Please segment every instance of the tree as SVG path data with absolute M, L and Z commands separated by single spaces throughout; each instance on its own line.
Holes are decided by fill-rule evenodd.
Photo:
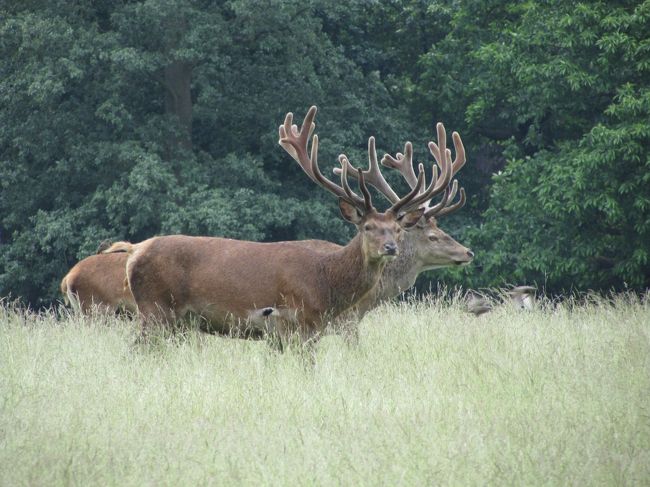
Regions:
M 627 286 L 642 290 L 650 285 L 650 275 L 648 226 L 650 222 L 649 152 L 649 27 L 650 2 L 596 2 L 569 4 L 563 2 L 527 3 L 505 9 L 517 15 L 500 23 L 499 35 L 477 47 L 471 54 L 482 77 L 473 76 L 468 88 L 465 117 L 479 131 L 486 120 L 511 120 L 506 139 L 500 142 L 509 164 L 494 177 L 483 225 L 469 235 L 482 271 L 471 279 L 475 284 L 490 285 L 534 280 L 553 291 L 575 288 L 622 289 Z
M 75 261 L 93 252 L 99 241 L 108 238 L 138 241 L 160 233 L 204 234 L 263 240 L 324 237 L 341 241 L 350 231 L 339 219 L 330 196 L 313 191 L 313 186 L 277 146 L 277 128 L 289 108 L 303 113 L 313 102 L 329 107 L 322 115 L 322 161 L 332 160 L 345 147 L 357 161 L 371 128 L 395 135 L 400 123 L 387 92 L 376 75 L 365 75 L 324 36 L 310 3 L 277 1 L 224 3 L 183 0 L 148 0 L 141 2 L 83 2 L 74 4 L 32 1 L 7 9 L 0 26 L 0 54 L 5 60 L 0 84 L 0 130 L 2 197 L 0 204 L 0 294 L 21 297 L 35 305 L 46 305 L 57 296 L 58 281 Z

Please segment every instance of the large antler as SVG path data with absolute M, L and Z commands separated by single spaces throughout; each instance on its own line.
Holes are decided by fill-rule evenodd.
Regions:
M 446 148 L 446 132 L 443 124 L 439 122 L 437 125 L 437 135 L 439 146 L 432 141 L 428 143 L 429 150 L 440 166 L 443 154 L 445 155 L 444 159 L 451 164 L 452 171 L 451 178 L 453 178 L 457 173 L 466 163 L 466 153 L 460 136 L 455 130 L 452 134 L 456 156 L 453 163 L 451 163 L 451 151 Z M 466 201 L 465 189 L 461 187 L 459 201 L 454 204 L 450 204 L 454 199 L 458 189 L 458 181 L 454 180 L 451 188 L 447 187 L 443 196 L 440 202 L 434 206 L 430 206 L 430 200 L 426 205 L 425 218 L 430 218 L 434 216 L 439 217 L 449 214 L 463 207 Z
M 466 200 L 464 188 L 460 188 L 460 200 L 454 204 L 450 204 L 454 199 L 458 190 L 458 180 L 450 181 L 466 162 L 464 146 L 458 133 L 454 132 L 453 137 L 456 154 L 455 162 L 451 162 L 451 151 L 446 148 L 446 132 L 442 123 L 437 123 L 437 133 L 439 145 L 433 142 L 429 142 L 428 147 L 443 175 L 439 180 L 437 166 L 433 165 L 431 182 L 427 189 L 409 203 L 409 207 L 424 204 L 425 208 L 425 218 L 438 217 L 448 214 L 461 208 Z M 411 188 L 415 187 L 417 180 L 413 167 L 413 150 L 411 142 L 406 142 L 404 150 L 404 154 L 398 153 L 395 158 L 387 154 L 381 160 L 382 165 L 398 170 Z M 396 202 L 397 196 L 380 172 L 377 161 L 374 139 L 369 141 L 368 151 L 369 157 L 369 169 L 363 172 L 366 181 L 380 191 L 390 202 Z M 354 177 L 359 178 L 359 172 L 347 163 L 347 170 Z M 439 202 L 431 207 L 431 199 L 441 193 L 443 193 Z M 334 172 L 339 175 L 342 169 L 336 168 Z M 347 161 L 341 161 L 342 166 Z M 445 154 L 444 159 L 440 154 Z
M 427 194 L 421 195 L 418 199 L 425 207 L 424 217 L 428 219 L 434 216 L 443 216 L 459 209 L 465 204 L 466 198 L 464 189 L 460 187 L 460 199 L 456 204 L 451 204 L 458 190 L 458 184 L 455 179 L 450 187 L 451 180 L 464 165 L 466 161 L 465 149 L 460 136 L 457 132 L 453 132 L 452 137 L 456 154 L 455 161 L 451 162 L 451 151 L 446 148 L 446 133 L 443 123 L 438 123 L 436 127 L 437 133 L 438 145 L 432 141 L 428 143 L 429 150 L 442 172 L 442 176 L 439 181 L 435 181 L 436 172 L 434 169 L 434 179 L 431 183 L 432 190 Z M 386 154 L 381 162 L 385 166 L 398 169 L 409 185 L 413 188 L 412 177 L 413 172 L 412 159 L 412 146 L 408 141 L 405 146 L 404 154 L 398 153 L 395 158 Z M 439 202 L 431 207 L 431 199 L 444 191 Z
M 299 164 L 308 177 L 332 193 L 352 204 L 365 213 L 373 210 L 371 197 L 366 185 L 364 174 L 352 167 L 344 153 L 338 157 L 344 169 L 340 172 L 341 178 L 341 187 L 322 175 L 318 166 L 317 158 L 318 146 L 318 135 L 311 135 L 315 128 L 314 118 L 317 110 L 316 106 L 312 106 L 307 113 L 300 129 L 293 123 L 293 115 L 290 111 L 285 117 L 284 123 L 279 128 L 279 143 Z M 413 201 L 420 192 L 424 182 L 421 166 L 419 178 L 416 178 L 411 191 L 401 199 L 393 192 L 385 181 L 385 187 L 392 192 L 392 211 L 398 212 L 406 206 L 413 207 Z M 358 179 L 363 199 L 351 190 L 347 177 L 349 168 Z M 311 152 L 307 151 L 310 135 L 312 139 Z M 368 143 L 374 145 L 374 138 Z M 381 174 L 377 166 L 377 172 Z
M 364 198 L 359 197 L 349 187 L 346 180 L 343 188 L 323 176 L 318 166 L 317 156 L 318 150 L 318 136 L 313 134 L 311 152 L 307 151 L 310 137 L 315 128 L 314 120 L 317 110 L 317 106 L 312 106 L 307 113 L 300 129 L 293 122 L 293 115 L 290 111 L 285 117 L 284 123 L 279 128 L 279 143 L 299 164 L 308 177 L 332 193 L 348 202 L 364 212 L 372 208 L 372 201 L 364 196 L 367 191 L 363 191 Z M 363 181 L 359 180 L 360 187 L 365 186 Z

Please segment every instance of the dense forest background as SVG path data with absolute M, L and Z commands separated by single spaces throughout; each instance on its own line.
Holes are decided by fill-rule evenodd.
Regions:
M 418 159 L 431 161 L 425 152 L 437 121 L 462 134 L 469 162 L 458 176 L 468 195 L 467 207 L 438 224 L 477 253 L 474 264 L 461 270 L 428 272 L 420 285 L 438 282 L 476 287 L 534 282 L 552 292 L 591 289 L 647 289 L 650 285 L 650 1 L 441 1 L 177 0 L 15 0 L 1 3 L 0 15 L 0 296 L 18 297 L 37 307 L 58 298 L 58 282 L 74 263 L 93 252 L 102 239 L 139 241 L 157 234 L 185 233 L 267 241 L 316 237 L 344 243 L 355 231 L 341 220 L 333 197 L 316 188 L 277 144 L 277 127 L 291 110 L 300 122 L 309 105 L 318 104 L 317 131 L 321 137 L 320 160 L 330 175 L 338 154 L 344 151 L 356 165 L 365 165 L 367 136 L 376 135 L 379 153 L 400 151 L 406 139 L 414 142 Z

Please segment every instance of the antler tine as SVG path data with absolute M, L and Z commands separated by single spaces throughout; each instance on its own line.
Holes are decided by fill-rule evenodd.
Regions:
M 465 165 L 466 161 L 466 155 L 464 145 L 460 136 L 455 130 L 452 134 L 452 138 L 454 142 L 454 146 L 456 155 L 453 165 L 453 176 Z
M 447 155 L 446 142 L 446 132 L 443 124 L 439 122 L 436 126 L 437 132 L 438 146 L 433 142 L 429 142 L 428 145 L 430 151 L 439 166 L 441 170 L 441 177 L 434 185 L 432 181 L 430 188 L 430 197 L 433 197 L 443 191 L 449 184 L 453 175 L 452 171 L 451 152 Z M 438 155 L 444 154 L 444 157 L 437 157 L 434 148 L 438 148 Z
M 365 201 L 355 194 L 350 189 L 350 194 L 342 187 L 326 178 L 320 171 L 318 164 L 318 135 L 314 135 L 312 138 L 311 149 L 311 171 L 314 176 L 316 182 L 322 186 L 331 193 L 343 199 L 361 210 L 365 211 Z
M 412 157 L 413 155 L 413 150 L 411 142 L 406 142 L 404 149 L 404 154 L 398 152 L 395 158 L 388 154 L 385 154 L 381 161 L 381 164 L 390 168 L 397 169 L 403 176 L 411 188 L 412 188 L 416 185 L 417 181 L 413 167 Z
M 452 205 L 447 204 L 452 201 L 455 196 L 454 188 L 452 188 L 449 195 L 450 197 L 443 198 L 444 202 L 442 201 L 425 211 L 424 217 L 428 219 L 434 216 L 437 217 L 441 217 L 449 214 L 463 207 L 466 202 L 466 196 L 464 188 L 460 188 L 460 194 L 459 201 Z M 453 185 L 457 187 L 457 184 Z
M 377 155 L 375 145 L 375 138 L 371 136 L 368 140 L 368 146 L 369 168 L 363 172 L 366 182 L 374 187 L 379 191 L 392 203 L 399 201 L 399 197 L 384 178 L 380 170 L 377 160 Z M 347 162 L 347 170 L 350 175 L 358 179 L 359 177 L 359 171 Z M 341 174 L 342 168 L 335 168 L 334 173 L 338 175 Z
M 466 156 L 464 147 L 462 140 L 457 132 L 452 133 L 456 155 L 455 159 L 452 163 L 450 150 L 446 148 L 446 133 L 442 124 L 438 122 L 437 126 L 438 132 L 438 146 L 433 141 L 428 144 L 431 153 L 439 165 L 444 164 L 450 168 L 449 177 L 454 177 L 459 170 L 463 167 L 466 161 Z M 427 219 L 434 216 L 439 217 L 449 214 L 463 207 L 466 201 L 466 196 L 463 188 L 460 189 L 460 198 L 458 202 L 454 204 L 449 205 L 455 198 L 458 188 L 458 181 L 454 180 L 451 188 L 447 187 L 443 198 L 435 205 L 426 209 L 424 216 Z M 444 154 L 444 159 L 441 155 Z
M 368 141 L 368 147 L 369 169 L 366 175 L 369 182 L 384 195 L 385 195 L 387 199 L 393 203 L 399 202 L 399 197 L 396 193 L 390 186 L 383 176 L 379 167 L 374 137 L 370 137 Z
M 452 171 L 451 178 L 465 165 L 466 159 L 466 154 L 462 140 L 458 132 L 453 131 L 452 135 L 456 156 L 454 161 L 452 164 Z M 442 150 L 433 142 L 429 142 L 428 146 L 431 153 L 436 160 L 437 163 L 442 167 L 441 163 L 442 163 L 440 154 Z M 444 125 L 441 123 L 437 123 L 438 133 L 438 140 L 442 148 L 445 148 L 446 144 L 446 133 L 444 129 Z M 448 158 L 451 159 L 451 152 L 449 149 L 445 149 L 445 153 Z
M 359 177 L 358 181 L 359 187 L 363 195 L 366 209 L 369 213 L 373 208 L 371 196 L 364 179 L 365 179 L 363 172 L 359 170 Z
M 425 212 L 425 218 L 430 218 L 435 215 L 443 209 L 449 200 L 450 193 L 450 189 L 446 188 L 440 201 L 432 207 L 426 207 L 428 208 Z
M 392 211 L 397 214 L 401 209 L 405 207 L 410 208 L 416 205 L 411 204 L 413 200 L 419 193 L 424 183 L 424 171 L 423 166 L 421 163 L 419 166 L 419 171 L 416 184 L 415 186 L 408 194 L 392 205 L 389 211 Z
M 352 167 L 347 158 L 344 154 L 340 154 L 339 159 L 342 166 L 341 181 L 342 186 L 349 199 L 354 201 L 358 205 L 362 205 L 368 212 L 372 207 L 369 193 L 363 179 L 363 175 L 360 170 L 355 169 L 359 174 L 359 185 L 364 196 L 363 200 L 352 191 L 349 185 L 347 177 L 348 173 L 348 168 Z M 368 196 L 366 199 L 366 193 Z
M 284 123 L 279 128 L 279 143 L 299 164 L 304 171 L 312 181 L 317 182 L 312 170 L 310 159 L 307 153 L 308 142 L 311 135 L 315 128 L 314 120 L 317 110 L 317 106 L 311 106 L 306 115 L 300 130 L 298 130 L 297 126 L 292 124 L 293 120 L 293 115 L 290 111 L 285 117 Z
M 447 202 L 451 202 L 455 197 L 456 193 L 458 189 L 458 183 L 455 179 L 451 187 L 448 186 L 445 190 L 441 199 L 438 203 L 433 206 L 427 206 L 426 209 L 425 214 L 428 217 L 434 216 L 444 208 L 447 204 Z
M 449 201 L 453 201 L 455 197 L 459 187 L 458 180 L 455 179 L 452 184 L 451 191 L 449 197 L 448 196 Z
M 458 210 L 464 206 L 466 202 L 466 195 L 463 187 L 460 190 L 460 197 L 458 202 L 452 205 L 447 206 L 440 211 L 436 216 L 439 217 L 447 215 L 452 213 Z

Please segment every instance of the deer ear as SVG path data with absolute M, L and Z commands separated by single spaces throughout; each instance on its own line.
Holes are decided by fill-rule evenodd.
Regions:
M 399 216 L 397 220 L 401 227 L 405 229 L 408 229 L 416 225 L 424 213 L 424 208 L 417 208 L 417 209 L 404 213 Z
M 339 198 L 339 208 L 342 215 L 345 220 L 351 223 L 355 224 L 359 224 L 362 220 L 363 216 L 355 206 L 349 203 L 345 200 L 343 198 Z

